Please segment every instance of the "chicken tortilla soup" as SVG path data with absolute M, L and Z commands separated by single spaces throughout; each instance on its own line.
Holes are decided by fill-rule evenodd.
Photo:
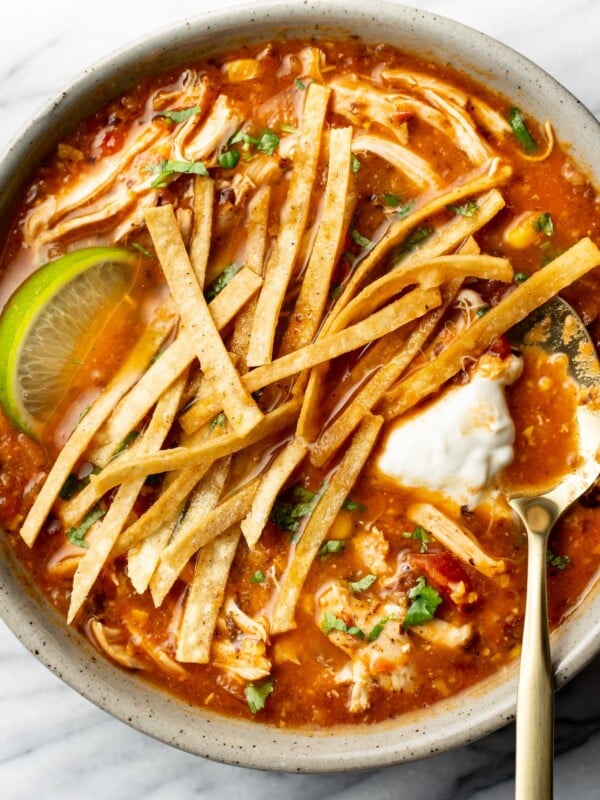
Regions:
M 559 292 L 576 307 L 594 339 L 600 332 L 600 205 L 594 188 L 546 122 L 460 73 L 387 46 L 350 41 L 265 42 L 144 81 L 78 125 L 37 169 L 15 213 L 2 250 L 0 341 L 0 521 L 19 557 L 54 606 L 111 661 L 195 705 L 280 726 L 313 727 L 376 722 L 431 705 L 488 677 L 519 657 L 527 556 L 524 530 L 506 501 L 512 491 L 548 489 L 577 463 L 577 392 L 562 358 L 545 355 L 535 341 L 515 350 L 506 332 Z M 593 487 L 567 514 L 551 536 L 548 560 L 550 619 L 557 627 L 593 583 L 600 564 L 600 496 Z

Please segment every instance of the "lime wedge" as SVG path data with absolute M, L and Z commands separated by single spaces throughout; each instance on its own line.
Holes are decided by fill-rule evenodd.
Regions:
M 100 329 L 99 320 L 105 320 L 132 286 L 139 257 L 131 252 L 120 248 L 98 247 L 78 250 L 41 267 L 23 283 L 9 299 L 0 317 L 0 400 L 6 412 L 16 425 L 26 432 L 35 434 L 63 396 L 78 366 L 74 356 L 83 341 L 92 343 Z

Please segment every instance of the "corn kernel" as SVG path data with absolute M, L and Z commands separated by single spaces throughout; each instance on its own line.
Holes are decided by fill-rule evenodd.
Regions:
M 506 244 L 516 249 L 523 249 L 535 243 L 540 238 L 540 232 L 535 228 L 535 223 L 539 216 L 539 213 L 533 212 L 525 212 L 518 217 L 505 229 L 503 238 Z

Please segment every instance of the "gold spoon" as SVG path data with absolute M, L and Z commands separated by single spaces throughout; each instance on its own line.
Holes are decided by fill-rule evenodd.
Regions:
M 573 309 L 561 299 L 556 297 L 510 331 L 512 345 L 535 345 L 552 355 L 559 353 L 566 355 L 568 373 L 575 383 L 578 392 L 577 421 L 579 429 L 579 460 L 574 469 L 551 490 L 538 495 L 528 494 L 510 497 L 509 503 L 521 518 L 527 532 L 528 558 L 526 603 L 516 713 L 516 749 L 515 800 L 549 800 L 553 794 L 553 762 L 554 690 L 548 624 L 546 578 L 548 537 L 553 526 L 564 511 L 593 484 L 600 472 L 600 363 L 592 342 L 581 320 Z

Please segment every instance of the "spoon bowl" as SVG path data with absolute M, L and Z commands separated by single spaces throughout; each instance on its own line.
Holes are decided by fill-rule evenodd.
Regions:
M 571 306 L 560 298 L 554 298 L 510 331 L 512 345 L 535 345 L 550 354 L 563 354 L 567 360 L 567 373 L 574 382 L 577 392 L 576 422 L 578 426 L 579 456 L 573 470 L 562 478 L 559 484 L 542 494 L 524 493 L 511 497 L 508 502 L 521 519 L 526 530 L 528 543 L 528 565 L 526 603 L 516 715 L 516 753 L 515 796 L 517 800 L 547 800 L 552 797 L 553 757 L 554 684 L 549 639 L 546 578 L 548 538 L 553 526 L 565 510 L 593 484 L 600 472 L 600 362 L 585 326 Z

